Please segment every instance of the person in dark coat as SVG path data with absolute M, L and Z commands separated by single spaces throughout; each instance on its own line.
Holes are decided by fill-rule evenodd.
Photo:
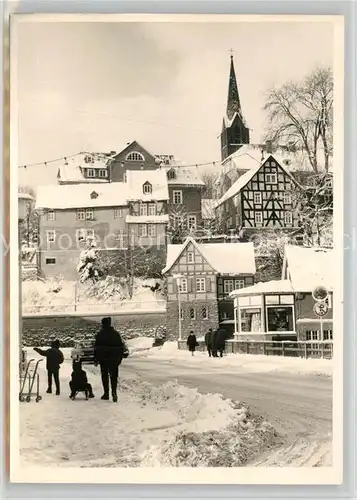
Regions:
M 104 400 L 109 400 L 109 379 L 110 381 L 113 402 L 117 402 L 117 387 L 119 370 L 119 366 L 124 358 L 128 356 L 129 352 L 119 333 L 111 326 L 111 317 L 102 318 L 102 327 L 95 339 L 94 352 L 94 358 L 96 366 L 99 363 L 101 371 L 101 375 L 104 393 L 101 399 Z
M 190 333 L 190 334 L 187 339 L 187 344 L 188 348 L 192 355 L 193 357 L 196 347 L 199 345 L 195 336 L 192 330 Z
M 208 332 L 205 335 L 205 343 L 209 357 L 213 356 L 212 355 L 212 336 L 213 332 L 211 327 Z
M 221 358 L 222 356 L 223 358 L 223 353 L 225 349 L 225 343 L 227 338 L 227 334 L 226 330 L 222 328 L 218 328 L 214 333 L 212 337 L 212 349 L 213 355 L 214 357 L 218 357 L 218 352 Z
M 73 371 L 71 375 L 71 381 L 69 382 L 70 390 L 71 390 L 70 397 L 73 401 L 74 400 L 77 392 L 85 391 L 86 398 L 94 398 L 94 396 L 91 384 L 88 381 L 86 372 L 83 370 L 81 362 L 74 360 L 73 363 Z
M 56 390 L 56 395 L 60 395 L 60 388 L 59 373 L 60 365 L 64 362 L 64 357 L 62 352 L 59 348 L 60 344 L 59 340 L 54 340 L 51 345 L 51 348 L 45 350 L 35 347 L 34 350 L 46 358 L 46 366 L 48 377 L 48 388 L 46 392 L 50 394 L 52 393 L 52 378 L 54 379 Z

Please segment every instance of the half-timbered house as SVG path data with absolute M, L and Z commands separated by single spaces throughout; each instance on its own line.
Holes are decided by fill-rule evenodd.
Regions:
M 168 245 L 166 266 L 162 272 L 167 280 L 167 325 L 169 336 L 174 336 L 184 338 L 193 330 L 198 337 L 207 332 L 209 328 L 217 328 L 220 324 L 229 331 L 233 326 L 233 301 L 228 294 L 237 287 L 244 287 L 253 283 L 255 271 L 254 248 L 252 243 L 227 244 L 223 243 L 199 244 L 189 237 L 182 245 Z
M 289 172 L 275 159 L 273 155 L 269 155 L 262 162 L 240 177 L 220 199 L 217 203 L 216 210 L 216 216 L 226 233 L 233 232 L 242 235 L 264 229 L 273 229 L 292 230 L 299 227 L 299 221 L 295 209 L 297 191 L 301 188 Z

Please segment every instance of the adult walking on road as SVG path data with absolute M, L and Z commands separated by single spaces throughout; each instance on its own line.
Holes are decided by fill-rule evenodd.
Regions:
M 218 357 L 218 352 L 221 358 L 223 355 L 225 348 L 225 344 L 227 337 L 227 332 L 224 328 L 219 328 L 213 333 L 212 338 L 212 353 L 213 357 Z
M 199 345 L 193 331 L 191 331 L 190 334 L 187 339 L 187 344 L 188 348 L 192 355 L 193 356 L 197 346 Z
M 127 348 L 119 333 L 115 330 L 111 324 L 111 317 L 102 318 L 102 327 L 95 339 L 94 353 L 95 363 L 100 365 L 102 382 L 104 394 L 101 398 L 103 400 L 109 400 L 109 380 L 110 382 L 113 402 L 117 402 L 117 388 L 119 372 L 119 367 L 123 359 L 127 357 L 129 353 Z
M 205 335 L 205 343 L 209 357 L 213 356 L 212 355 L 212 336 L 213 332 L 211 327 L 208 332 Z

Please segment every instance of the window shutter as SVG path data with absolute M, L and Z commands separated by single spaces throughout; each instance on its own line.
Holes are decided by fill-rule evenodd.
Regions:
M 177 282 L 175 278 L 172 278 L 173 288 L 173 293 L 176 294 L 177 294 L 178 291 L 177 286 Z
M 206 280 L 206 290 L 207 292 L 211 292 L 211 277 L 207 277 Z
M 191 278 L 189 277 L 187 281 L 188 291 L 188 293 L 191 293 L 193 290 L 193 278 Z

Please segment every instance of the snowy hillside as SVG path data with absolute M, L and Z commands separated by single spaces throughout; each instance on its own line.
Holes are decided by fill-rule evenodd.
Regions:
M 162 284 L 161 280 L 149 280 L 135 278 L 132 298 L 130 298 L 125 281 L 119 278 L 109 277 L 94 284 L 90 282 L 81 284 L 71 281 L 54 279 L 46 281 L 39 280 L 35 281 L 24 281 L 22 285 L 23 313 L 28 314 L 40 312 L 87 311 L 99 312 L 113 308 L 113 310 L 122 309 L 126 311 L 134 311 L 138 309 L 143 309 L 163 311 L 166 306 L 165 297 L 161 291 Z

